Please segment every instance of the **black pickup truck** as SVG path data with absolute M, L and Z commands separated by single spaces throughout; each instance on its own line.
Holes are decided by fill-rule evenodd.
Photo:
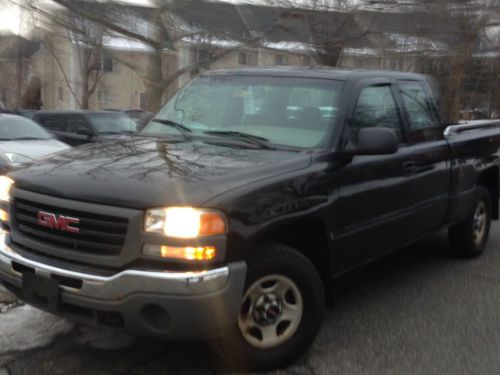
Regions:
M 452 251 L 462 257 L 476 257 L 484 250 L 492 219 L 498 219 L 500 123 L 490 122 L 445 127 L 441 123 L 426 77 L 399 72 L 287 68 L 257 68 L 211 72 L 200 76 L 174 96 L 141 133 L 131 139 L 86 145 L 60 154 L 0 178 L 0 213 L 3 237 L 0 242 L 0 278 L 6 287 L 26 302 L 74 320 L 175 340 L 212 339 L 220 353 L 232 364 L 254 369 L 275 368 L 290 364 L 306 351 L 320 328 L 331 279 L 443 228 L 448 228 Z

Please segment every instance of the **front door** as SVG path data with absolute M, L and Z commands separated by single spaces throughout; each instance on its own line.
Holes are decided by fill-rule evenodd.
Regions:
M 395 86 L 391 82 L 361 84 L 356 91 L 358 98 L 350 116 L 349 127 L 349 139 L 355 141 L 359 129 L 367 127 L 385 127 L 393 129 L 398 136 L 399 148 L 397 152 L 391 155 L 369 156 L 355 156 L 349 164 L 345 166 L 339 178 L 343 185 L 339 188 L 336 236 L 339 251 L 335 262 L 337 271 L 348 269 L 397 248 L 416 236 L 412 221 L 415 198 L 413 181 L 415 172 L 414 163 L 402 119 L 402 115 L 394 95 Z

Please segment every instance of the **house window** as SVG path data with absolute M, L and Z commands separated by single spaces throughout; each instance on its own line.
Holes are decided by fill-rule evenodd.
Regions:
M 139 96 L 139 108 L 143 110 L 145 110 L 147 106 L 147 97 L 146 93 L 140 93 Z
M 240 52 L 239 54 L 238 61 L 240 65 L 247 65 L 247 53 L 243 52 Z
M 196 62 L 206 62 L 208 63 L 209 58 L 209 54 L 207 50 L 203 49 L 198 49 L 197 52 L 197 58 Z
M 58 94 L 58 99 L 59 101 L 63 101 L 64 99 L 64 91 L 62 87 L 58 87 L 57 92 L 58 92 L 57 96 Z
M 112 72 L 113 70 L 113 60 L 110 56 L 106 55 L 103 55 L 102 68 L 103 72 Z
M 100 52 L 96 52 L 94 59 L 93 67 L 96 71 L 101 72 L 113 72 L 114 64 L 112 57 L 106 54 L 101 54 Z
M 106 105 L 110 102 L 110 97 L 109 92 L 108 90 L 104 90 L 98 89 L 100 90 L 96 90 L 96 97 L 98 105 L 102 107 Z

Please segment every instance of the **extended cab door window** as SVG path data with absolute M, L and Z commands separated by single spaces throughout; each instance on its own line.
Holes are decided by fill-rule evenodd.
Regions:
M 355 141 L 358 133 L 361 128 L 376 127 L 384 127 L 392 129 L 396 134 L 400 143 L 403 143 L 404 140 L 399 113 L 392 91 L 389 85 L 380 85 L 367 87 L 361 90 L 352 118 L 351 129 L 351 139 Z
M 420 82 L 416 81 L 399 81 L 400 94 L 405 110 L 410 131 L 410 139 L 415 143 L 439 140 L 443 138 L 443 133 L 432 100 Z

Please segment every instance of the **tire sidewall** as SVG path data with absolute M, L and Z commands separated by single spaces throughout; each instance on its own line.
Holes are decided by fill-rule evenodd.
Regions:
M 279 245 L 269 244 L 260 248 L 256 255 L 248 260 L 248 270 L 245 285 L 245 291 L 258 280 L 268 275 L 282 275 L 293 281 L 301 294 L 303 305 L 302 317 L 297 330 L 289 340 L 279 346 L 267 349 L 258 349 L 247 342 L 240 331 L 236 321 L 223 339 L 224 350 L 223 355 L 232 366 L 239 369 L 260 370 L 280 368 L 288 365 L 298 359 L 307 349 L 315 337 L 321 325 L 325 305 L 323 285 L 318 273 L 309 260 L 292 249 Z M 285 250 L 287 256 L 274 257 L 268 255 L 273 249 Z M 264 258 L 259 260 L 259 254 Z
M 479 187 L 477 191 L 477 196 L 471 217 L 470 223 L 471 227 L 470 240 L 474 247 L 476 253 L 480 254 L 484 249 L 488 240 L 491 222 L 491 214 L 492 210 L 491 203 L 491 198 L 488 190 L 483 187 Z M 486 209 L 486 214 L 485 231 L 482 238 L 480 243 L 476 244 L 473 239 L 474 214 L 476 209 L 481 200 L 484 204 Z

